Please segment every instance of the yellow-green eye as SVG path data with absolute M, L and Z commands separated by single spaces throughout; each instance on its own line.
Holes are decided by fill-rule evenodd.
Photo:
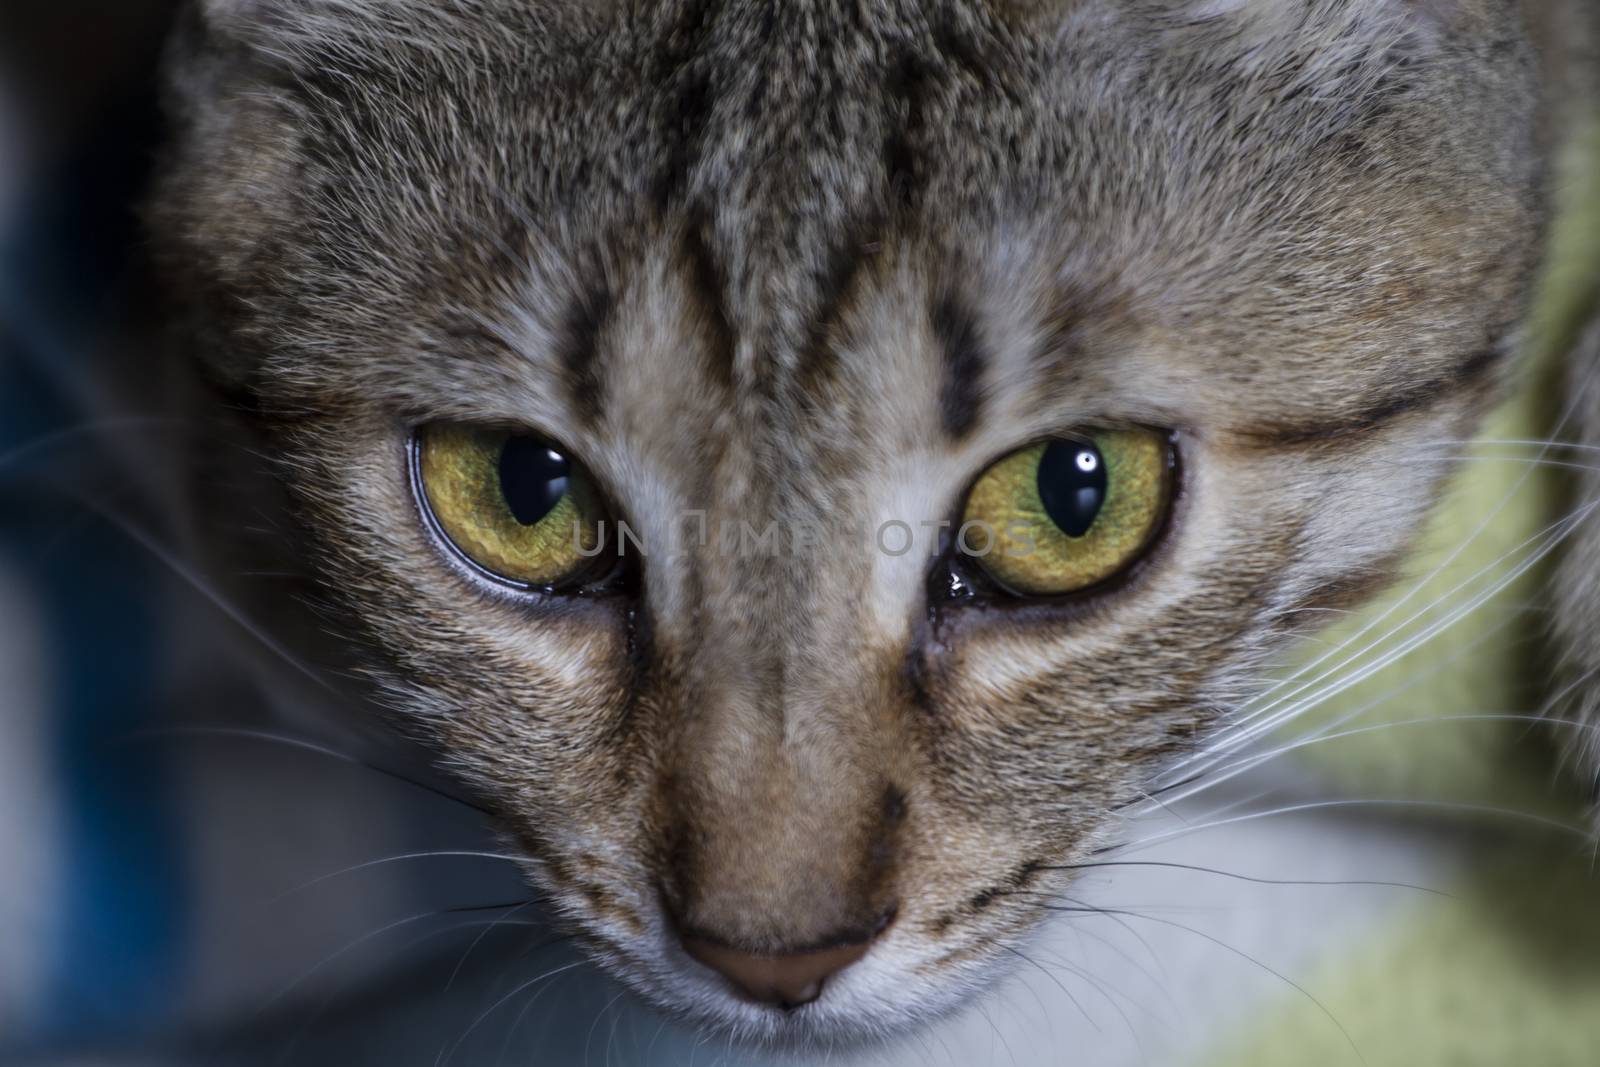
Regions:
M 604 551 L 601 501 L 585 471 L 570 458 L 540 438 L 454 424 L 433 424 L 418 431 L 417 468 L 425 503 L 440 529 L 458 551 L 484 570 L 513 582 L 543 588 L 564 587 L 596 572 Z
M 1168 438 L 1157 432 L 1137 430 L 1102 432 L 1082 439 L 1048 441 L 1017 451 L 989 468 L 971 489 L 964 513 L 961 544 L 1004 588 L 1025 595 L 1058 595 L 1079 591 L 1112 578 L 1136 560 L 1158 532 L 1169 501 L 1172 467 Z

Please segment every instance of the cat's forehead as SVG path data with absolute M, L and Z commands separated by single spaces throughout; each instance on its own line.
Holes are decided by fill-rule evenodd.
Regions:
M 1349 14 L 1352 5 L 1306 2 L 1298 20 L 1262 19 L 1255 5 L 1209 5 L 1203 18 L 1192 4 L 1063 3 L 1052 20 L 1024 19 L 1003 3 L 973 2 L 858 5 L 823 1 L 798 4 L 662 4 L 610 24 L 532 84 L 513 83 L 493 99 L 446 102 L 430 129 L 455 127 L 460 106 L 489 106 L 485 129 L 524 131 L 512 145 L 536 158 L 511 161 L 504 184 L 542 231 L 579 244 L 621 247 L 665 221 L 704 224 L 703 239 L 722 266 L 733 312 L 752 326 L 791 305 L 824 312 L 858 261 L 889 239 L 911 240 L 943 268 L 962 272 L 981 241 L 1002 227 L 1051 227 L 1062 257 L 1107 276 L 1153 267 L 1151 241 L 1191 249 L 1215 242 L 1242 246 L 1311 204 L 1331 217 L 1350 189 L 1389 165 L 1382 153 L 1399 128 L 1424 141 L 1437 133 L 1438 102 L 1405 79 L 1407 37 L 1378 2 L 1364 18 Z M 484 146 L 468 144 L 463 157 L 481 159 Z M 1403 201 L 1414 191 L 1391 187 L 1386 194 Z
M 1078 4 L 1047 24 L 1006 17 L 1001 5 L 975 2 L 861 5 L 815 1 L 805 3 L 659 4 L 581 33 L 528 25 L 518 35 L 489 23 L 419 24 L 414 33 L 462 37 L 412 49 L 398 33 L 358 52 L 340 34 L 358 36 L 354 27 L 328 31 L 324 69 L 304 75 L 328 110 L 314 116 L 338 162 L 394 183 L 494 185 L 549 232 L 570 222 L 626 228 L 654 214 L 699 208 L 730 218 L 747 253 L 777 257 L 875 231 L 899 215 L 938 228 L 1026 211 L 1100 225 L 1116 214 L 1175 214 L 1203 197 L 1287 198 L 1288 167 L 1302 185 L 1336 182 L 1370 165 L 1396 111 L 1428 111 L 1429 97 L 1408 65 L 1406 35 L 1372 5 L 1303 1 L 1298 20 L 1251 21 L 1244 12 L 1179 19 L 1193 4 Z
M 1427 380 L 1513 315 L 1534 154 L 1507 137 L 1504 111 L 1530 106 L 1527 86 L 1500 84 L 1466 64 L 1428 55 L 1388 1 L 1299 0 L 1293 5 L 1083 2 L 1019 10 L 996 2 L 858 5 L 815 0 L 805 3 L 662 3 L 564 24 L 540 4 L 506 3 L 467 20 L 427 5 L 395 4 L 387 22 L 350 12 L 305 45 L 297 115 L 302 143 L 291 257 L 277 277 L 294 287 L 288 330 L 349 333 L 361 352 L 376 338 L 438 381 L 439 359 L 471 357 L 448 333 L 488 319 L 547 362 L 580 364 L 603 332 L 641 318 L 695 351 L 694 376 L 808 411 L 853 339 L 858 369 L 887 364 L 862 321 L 895 328 L 885 302 L 900 299 L 903 332 L 925 337 L 1004 329 L 1047 354 L 1092 349 L 1095 336 L 1136 329 L 1210 358 L 1208 370 L 1246 377 L 1275 360 L 1291 403 L 1332 359 L 1385 376 L 1402 356 Z M 328 336 L 318 338 L 320 372 L 333 376 L 340 366 Z M 1484 296 L 1464 319 L 1458 307 L 1473 286 Z M 1331 408 L 1347 397 L 1308 396 L 1309 406 Z M 945 359 L 950 344 L 924 345 L 926 359 Z M 351 367 L 367 389 L 373 360 Z

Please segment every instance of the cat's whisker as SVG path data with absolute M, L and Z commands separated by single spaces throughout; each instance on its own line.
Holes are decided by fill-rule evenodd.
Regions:
M 1276 619 L 1299 614 L 1324 614 L 1348 617 L 1359 613 L 1353 609 L 1321 606 L 1293 606 L 1280 608 L 1264 613 L 1264 617 Z
M 1342 664 L 1301 684 L 1300 679 L 1307 673 L 1316 670 L 1328 660 L 1340 654 L 1342 648 L 1355 643 L 1407 604 L 1434 580 L 1445 572 L 1492 524 L 1532 477 L 1533 467 L 1528 467 L 1506 491 L 1494 508 L 1489 511 L 1472 531 L 1440 560 L 1429 573 L 1411 585 L 1407 592 L 1386 607 L 1347 639 L 1341 648 L 1329 650 L 1253 698 L 1251 704 L 1270 700 L 1281 690 L 1291 685 L 1295 688 L 1277 700 L 1292 699 L 1307 688 L 1318 684 Z M 1568 403 L 1554 426 L 1554 432 L 1558 432 L 1572 419 L 1577 401 L 1575 397 Z M 1269 711 L 1273 705 L 1269 702 L 1265 707 L 1245 715 L 1236 726 Z M 1412 621 L 1408 620 L 1390 631 L 1390 634 Z M 1375 641 L 1367 645 L 1368 650 L 1379 642 Z
M 104 518 L 202 596 L 266 649 L 326 692 L 338 694 L 338 689 L 317 670 L 305 663 L 213 588 L 197 571 L 186 564 L 139 526 L 90 499 L 78 497 L 80 503 Z
M 1450 596 L 1499 564 L 1501 559 L 1476 573 L 1455 589 L 1435 600 L 1362 647 L 1350 652 L 1355 640 L 1372 628 L 1370 623 L 1317 658 L 1314 663 L 1319 664 L 1334 656 L 1349 652 L 1345 658 L 1315 677 L 1306 680 L 1278 699 L 1267 703 L 1253 711 L 1243 711 L 1262 698 L 1256 697 L 1242 705 L 1232 721 L 1217 733 L 1208 744 L 1191 756 L 1179 761 L 1165 771 L 1157 780 L 1176 774 L 1190 775 L 1204 772 L 1216 761 L 1219 753 L 1235 750 L 1255 737 L 1272 729 L 1306 705 L 1306 699 L 1294 700 L 1301 694 L 1313 689 L 1312 699 L 1318 699 L 1333 686 L 1338 685 L 1340 673 L 1405 630 L 1407 626 L 1431 613 Z M 1324 691 L 1318 692 L 1314 688 L 1325 683 Z M 1281 687 L 1275 684 L 1268 692 Z M 1305 673 L 1302 667 L 1295 675 Z
M 1105 916 L 1115 923 L 1126 933 L 1141 945 L 1156 966 L 1164 968 L 1165 962 L 1146 937 L 1119 916 L 1109 915 Z M 1060 896 L 1060 890 L 1017 889 L 1004 891 L 1005 896 L 1017 895 L 1047 896 L 1053 898 Z
M 1452 597 L 1489 575 L 1516 554 L 1543 537 L 1547 543 L 1535 549 L 1531 557 L 1508 576 L 1503 577 L 1486 592 L 1477 594 L 1466 610 L 1474 610 L 1507 585 L 1550 550 L 1557 546 L 1576 524 L 1570 515 L 1534 535 L 1490 562 L 1383 634 L 1286 696 L 1246 718 L 1252 719 L 1265 714 L 1266 719 L 1241 732 L 1232 727 L 1227 732 L 1231 740 L 1238 733 L 1237 740 L 1244 741 L 1255 735 L 1266 732 L 1288 717 L 1281 709 L 1286 707 L 1294 711 L 1313 706 L 1332 692 L 1328 687 L 1289 703 L 1290 699 L 1332 678 L 1337 680 L 1331 684 L 1342 688 L 1346 681 L 1337 677 L 1340 672 L 1404 632 L 1410 625 L 1429 616 L 1448 603 Z M 1348 650 L 1349 641 L 1339 645 L 1339 651 Z M 1453 618 L 1465 617 L 1466 611 L 1457 611 Z
M 623 995 L 619 991 L 604 1005 L 599 1009 L 586 1034 L 582 1062 L 586 1064 L 591 1063 L 590 1050 L 596 1028 Z M 607 1064 L 609 1064 L 609 1046 L 608 1044 L 607 1057 Z
M 980 1015 L 985 1021 L 995 1039 L 1006 1052 L 1012 1067 L 1018 1067 L 1018 1061 L 1015 1054 L 1001 1029 L 996 1023 L 985 1002 L 978 1005 Z M 991 1046 L 990 1062 L 994 1062 L 993 1055 L 993 1047 Z
M 174 417 L 125 415 L 127 416 L 110 416 L 54 431 L 16 445 L 0 454 L 0 470 L 20 465 L 38 455 L 60 446 L 68 445 L 85 439 L 92 444 L 101 435 L 172 426 L 186 426 L 185 421 Z
M 1580 671 L 1560 689 L 1544 699 L 1542 706 L 1543 710 L 1548 712 L 1562 706 L 1575 691 L 1585 685 L 1600 672 L 1600 663 Z
M 524 1002 L 511 1022 L 501 1043 L 496 1062 L 500 1065 L 504 1063 L 516 1034 L 524 1020 L 545 993 L 554 988 L 559 983 L 554 982 L 540 987 Z M 531 954 L 541 951 L 544 946 L 537 943 L 519 954 L 518 962 Z M 501 971 L 496 980 L 496 985 L 509 972 L 510 966 Z M 575 940 L 571 936 L 560 939 L 569 942 Z M 645 1062 L 650 1062 L 648 1055 Z
M 1122 854 L 1135 853 L 1164 842 L 1208 830 L 1286 815 L 1345 809 L 1373 809 L 1414 810 L 1503 819 L 1553 831 L 1588 842 L 1593 836 L 1592 829 L 1555 818 L 1496 805 L 1402 797 L 1398 798 L 1347 798 L 1301 802 L 1270 809 L 1203 821 L 1172 830 L 1160 832 L 1117 846 L 1116 851 Z
M 1297 688 L 1285 700 L 1338 673 L 1404 630 L 1407 625 L 1433 612 L 1455 594 L 1542 537 L 1544 541 L 1504 575 L 1466 603 L 1370 663 L 1285 706 L 1283 701 L 1246 717 L 1257 721 L 1228 727 L 1202 752 L 1181 762 L 1168 773 L 1184 770 L 1203 759 L 1215 763 L 1218 753 L 1232 751 L 1372 675 L 1440 634 L 1520 577 L 1553 551 L 1600 502 L 1593 501 L 1529 538 L 1418 611 L 1390 631 L 1354 653 L 1316 679 Z
M 1475 650 L 1480 645 L 1498 635 L 1516 616 L 1499 623 L 1441 661 L 1411 674 L 1404 680 L 1320 728 L 1317 733 L 1328 733 L 1356 720 L 1408 690 L 1429 681 Z M 1163 786 L 1155 791 L 1155 795 L 1164 797 L 1167 803 L 1176 803 L 1217 786 L 1260 764 L 1246 760 L 1227 763 L 1210 763 L 1182 779 Z M 1172 796 L 1165 795 L 1181 789 Z
M 1284 879 L 1247 875 L 1207 866 L 1172 861 L 1108 860 L 1052 865 L 1042 869 L 1054 871 L 1088 871 L 1103 868 L 1150 868 L 1208 874 L 1255 884 L 1294 887 L 1364 887 L 1405 889 L 1445 897 L 1452 897 L 1449 893 L 1431 887 L 1410 883 L 1380 880 L 1312 879 Z
M 1492 511 L 1426 575 L 1412 585 L 1406 592 L 1353 634 L 1338 648 L 1329 650 L 1253 698 L 1251 704 L 1266 702 L 1261 709 L 1244 715 L 1236 726 L 1271 711 L 1275 695 L 1287 687 L 1291 690 L 1278 700 L 1292 699 L 1299 693 L 1323 680 L 1330 671 L 1301 683 L 1303 676 L 1318 669 L 1329 660 L 1339 655 L 1343 649 L 1359 641 L 1401 609 L 1451 566 L 1489 527 L 1531 476 L 1532 468 L 1525 470 Z M 1332 670 L 1340 669 L 1337 664 Z
M 1473 439 L 1445 439 L 1423 443 L 1417 447 L 1427 448 L 1450 447 L 1522 447 L 1537 448 L 1541 450 L 1560 449 L 1583 452 L 1600 453 L 1600 446 L 1573 441 L 1528 439 L 1508 439 L 1477 438 Z
M 1071 924 L 1070 928 L 1075 936 L 1092 940 L 1117 956 L 1135 970 L 1166 998 L 1169 1005 L 1176 1004 L 1176 999 L 1170 985 L 1170 974 L 1166 972 L 1164 961 L 1152 953 L 1152 963 L 1164 972 L 1158 975 L 1137 958 L 1133 952 L 1092 930 L 1078 924 Z M 1147 950 L 1151 947 L 1146 945 Z
M 1127 990 L 1102 976 L 1096 976 L 1086 968 L 1078 966 L 1065 959 L 1058 953 L 1036 949 L 1033 951 L 1052 967 L 1065 971 L 1081 980 L 1104 999 L 1123 1020 L 1144 1064 L 1148 1067 L 1149 1061 L 1148 1052 L 1131 1018 L 1120 1006 L 1119 1000 L 1140 1013 L 1154 1017 L 1160 1017 L 1159 1013 L 1129 994 Z M 1074 932 L 1083 933 L 1081 925 L 1073 925 Z M 1171 1025 L 1170 1019 L 1161 1018 L 1162 1025 Z
M 1545 543 L 1521 561 L 1509 572 L 1449 614 L 1351 674 L 1297 701 L 1248 732 L 1240 741 L 1265 733 L 1311 709 L 1392 664 L 1433 639 L 1472 613 L 1523 575 L 1563 542 L 1576 523 L 1549 537 Z M 1420 618 L 1447 603 L 1450 597 L 1458 588 L 1438 598 L 1413 617 Z M 1360 651 L 1346 663 L 1354 662 L 1382 641 Z M 1585 517 L 1596 506 L 1591 502 L 1580 517 Z M 1508 552 L 1494 566 L 1510 556 Z
M 533 986 L 579 967 L 586 966 L 585 961 L 580 960 L 556 967 L 522 983 L 497 1000 L 481 1013 L 454 1042 L 446 1048 L 442 1048 L 434 1062 L 434 1067 L 446 1067 L 462 1044 L 498 1009 Z
M 608 1038 L 604 1061 L 604 1067 L 610 1067 L 611 1059 L 611 1050 L 616 1041 L 620 1025 L 624 1016 L 624 1012 L 618 1012 L 613 1018 Z M 638 1027 L 634 1026 L 631 1031 L 636 1038 Z M 730 1049 L 732 1039 L 730 1034 Z
M 524 902 L 505 915 L 498 917 L 487 925 L 474 939 L 462 955 L 448 977 L 444 987 L 445 993 L 450 990 L 461 973 L 472 953 L 486 937 L 490 935 L 499 924 L 510 922 L 517 912 L 538 902 L 538 898 L 534 898 Z
M 1600 725 L 1538 714 L 1501 714 L 1483 713 L 1442 715 L 1390 721 L 1303 738 L 1260 753 L 1251 754 L 1236 762 L 1224 765 L 1218 769 L 1231 772 L 1215 783 L 1209 781 L 1204 785 L 1207 789 L 1240 773 L 1252 770 L 1276 758 L 1320 744 L 1396 728 L 1443 724 L 1520 722 L 1531 728 L 1548 726 L 1580 732 L 1600 734 Z M 1204 789 L 1198 789 L 1184 796 L 1198 795 Z
M 1212 808 L 1205 817 L 1213 818 L 1232 811 L 1248 809 L 1253 805 L 1269 798 L 1280 791 L 1275 786 L 1250 792 L 1219 804 Z M 1093 851 L 1091 855 L 1103 855 L 1115 853 L 1121 846 L 1117 844 L 1110 844 L 1099 850 Z M 1136 821 L 1148 813 L 1132 812 L 1125 817 L 1130 821 Z M 1184 819 L 1185 824 L 1192 823 L 1193 819 Z
M 265 1013 L 295 990 L 331 965 L 363 945 L 394 930 L 435 918 L 485 911 L 515 909 L 525 906 L 528 902 L 440 909 L 413 914 L 377 927 L 346 943 L 298 975 L 266 999 L 258 1010 L 257 1015 Z M 488 923 L 493 920 L 470 920 L 430 933 L 437 934 Z M 528 925 L 540 925 L 529 921 Z
M 314 1027 L 316 1023 L 352 981 L 354 977 L 348 977 L 334 984 L 330 990 L 310 1012 L 275 1058 L 274 1062 L 277 1067 L 292 1063 L 295 1052 Z M 476 922 L 459 923 L 439 929 L 425 932 L 411 939 L 391 952 L 394 958 L 401 959 L 421 945 L 429 941 L 471 928 L 484 922 L 480 920 Z M 548 939 L 535 947 L 535 951 L 548 947 L 553 947 L 571 939 L 566 935 Z
M 486 816 L 494 815 L 490 809 L 426 782 L 312 741 L 261 729 L 236 727 L 174 726 L 137 731 L 128 735 L 130 739 L 198 739 L 245 740 L 277 745 L 311 753 L 369 770 L 394 780 L 417 788 Z
M 1544 469 L 1571 470 L 1589 472 L 1600 470 L 1600 464 L 1583 463 L 1570 460 L 1563 460 L 1535 457 L 1527 457 L 1496 455 L 1456 455 L 1442 457 L 1438 461 L 1443 463 L 1466 464 L 1474 463 L 1483 464 L 1517 464 Z
M 1254 965 L 1296 991 L 1318 1009 L 1340 1032 L 1360 1061 L 1365 1064 L 1365 1059 L 1351 1034 L 1325 1004 L 1300 983 L 1256 957 L 1206 932 L 1177 921 L 1130 909 L 1115 909 L 1089 905 L 1069 897 L 1059 897 L 1069 902 L 1066 908 L 1046 902 L 1037 902 L 1030 905 L 1049 911 L 1063 911 L 1071 913 L 1116 914 L 1170 927 L 1203 939 L 1237 957 Z
M 1055 974 L 1046 969 L 1028 955 L 1011 946 L 1000 944 L 1001 949 L 1032 966 L 1052 982 L 1097 1033 L 1102 1031 L 1100 1027 L 1076 996 L 1071 993 Z M 1043 1001 L 1034 994 L 1042 1013 L 1046 1011 Z M 1109 999 L 1103 991 L 1097 990 L 1103 998 Z M 1117 1007 L 1113 1002 L 1113 1008 Z
M 287 890 L 272 899 L 274 903 L 300 893 L 334 879 L 365 870 L 394 863 L 429 858 L 472 858 L 493 860 L 517 864 L 525 862 L 525 857 L 512 854 L 475 850 L 446 849 L 442 850 L 426 850 L 403 853 L 367 861 L 325 874 Z
M 923 1053 L 922 1063 L 931 1065 L 937 1062 L 929 1041 L 930 1037 L 938 1042 L 943 1064 L 947 1067 L 957 1067 L 959 1062 L 945 1037 L 936 1030 L 931 1031 L 919 1029 L 911 1032 Z M 829 1041 L 828 1058 L 825 1062 L 825 1066 L 832 1063 L 833 1043 Z M 643 1062 L 654 1063 L 647 1054 Z

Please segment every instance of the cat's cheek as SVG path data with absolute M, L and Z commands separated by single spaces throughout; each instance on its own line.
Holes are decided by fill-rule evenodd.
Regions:
M 307 423 L 290 440 L 299 467 L 311 475 L 297 485 L 308 526 L 323 531 L 318 555 L 323 585 L 383 653 L 405 712 L 463 745 L 503 789 L 511 790 L 549 762 L 595 757 L 604 747 L 593 740 L 614 730 L 632 695 L 635 667 L 632 660 L 634 605 L 626 598 L 563 598 L 511 590 L 475 575 L 442 546 L 421 517 L 408 480 L 403 438 L 393 422 L 375 414 L 333 425 Z

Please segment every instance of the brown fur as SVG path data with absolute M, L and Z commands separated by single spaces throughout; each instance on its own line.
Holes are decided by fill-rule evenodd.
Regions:
M 1423 444 L 1466 434 L 1503 375 L 1541 244 L 1548 69 L 1513 4 L 1387 0 L 1084 0 L 1068 3 L 693 0 L 598 7 L 543 0 L 211 0 L 175 50 L 176 149 L 154 220 L 188 312 L 190 347 L 210 376 L 257 404 L 329 594 L 371 650 L 380 690 L 495 805 L 541 881 L 612 968 L 661 1005 L 759 1039 L 856 1038 L 948 1009 L 1007 959 L 1002 950 L 1041 917 L 1017 886 L 1062 884 L 1047 868 L 1083 856 L 1163 759 L 1238 706 L 1266 656 L 1282 648 L 1284 613 L 1367 584 L 1404 549 L 1445 468 Z M 930 603 L 927 552 L 891 558 L 858 534 L 888 520 L 945 520 L 986 465 L 1030 441 L 1088 426 L 1175 430 L 1184 474 L 1168 535 L 1114 593 L 1062 603 Z M 581 456 L 648 546 L 639 597 L 565 601 L 494 587 L 454 563 L 419 522 L 405 467 L 407 427 L 439 418 L 535 428 Z M 677 948 L 673 924 L 751 951 L 796 950 L 854 935 L 893 908 L 895 925 L 818 1003 L 789 1016 L 740 1003 Z M 810 546 L 773 556 L 670 543 L 686 510 L 718 529 L 816 527 Z

